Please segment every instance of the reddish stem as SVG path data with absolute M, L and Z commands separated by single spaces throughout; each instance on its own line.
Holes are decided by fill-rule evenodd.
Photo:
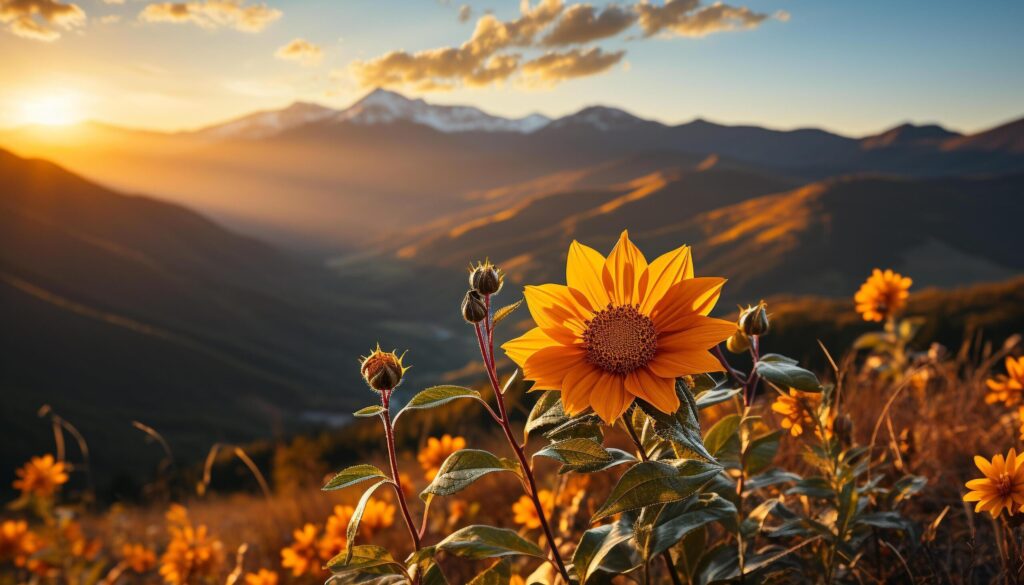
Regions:
M 418 552 L 421 547 L 421 541 L 409 510 L 398 467 L 393 428 L 390 413 L 390 398 L 392 390 L 383 390 L 381 394 L 383 410 L 381 414 L 385 429 L 389 460 L 392 476 L 392 483 L 396 490 L 398 501 L 415 548 Z

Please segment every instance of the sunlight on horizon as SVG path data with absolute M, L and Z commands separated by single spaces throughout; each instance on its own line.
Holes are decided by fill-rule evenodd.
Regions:
M 16 119 L 19 124 L 32 125 L 59 126 L 66 126 L 78 123 L 84 118 L 80 105 L 81 99 L 77 94 L 69 93 L 39 95 L 25 98 L 21 103 Z

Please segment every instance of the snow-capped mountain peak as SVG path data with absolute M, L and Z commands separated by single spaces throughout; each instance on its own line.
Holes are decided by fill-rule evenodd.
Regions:
M 329 119 L 337 115 L 338 111 L 328 107 L 306 102 L 296 102 L 283 109 L 257 112 L 231 121 L 199 130 L 195 134 L 203 138 L 216 139 L 256 139 L 268 137 L 299 126 Z
M 429 104 L 422 99 L 411 99 L 392 91 L 378 88 L 345 110 L 339 113 L 335 120 L 364 125 L 385 124 L 403 121 L 425 125 L 446 133 L 474 131 L 499 131 L 529 133 L 551 122 L 548 118 L 539 114 L 513 119 L 490 115 L 477 108 L 469 106 L 450 106 Z
M 623 110 L 604 106 L 590 106 L 568 116 L 559 119 L 551 123 L 552 128 L 584 125 L 592 127 L 602 131 L 616 130 L 641 124 L 650 124 L 654 122 L 643 119 Z

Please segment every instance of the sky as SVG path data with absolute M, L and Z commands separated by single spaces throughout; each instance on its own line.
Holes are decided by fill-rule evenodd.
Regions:
M 1024 34 L 1024 1 L 730 0 L 726 3 L 679 0 L 560 1 L 408 0 L 188 0 L 179 3 L 150 0 L 0 0 L 0 127 L 37 123 L 64 123 L 92 119 L 118 125 L 160 130 L 189 129 L 301 100 L 343 108 L 379 84 L 436 103 L 474 105 L 497 115 L 520 116 L 536 112 L 557 117 L 600 102 L 668 123 L 686 122 L 698 117 L 722 123 L 751 123 L 775 128 L 820 127 L 850 135 L 867 135 L 903 122 L 936 123 L 969 133 L 1024 116 Z

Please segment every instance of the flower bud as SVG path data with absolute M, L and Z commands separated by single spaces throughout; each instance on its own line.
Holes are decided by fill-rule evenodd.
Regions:
M 741 312 L 738 323 L 741 330 L 748 336 L 761 336 L 767 334 L 770 328 L 770 323 L 766 308 L 766 304 L 762 299 L 756 307 L 749 307 Z
M 737 329 L 735 333 L 727 339 L 726 344 L 727 350 L 735 354 L 740 354 L 746 352 L 750 347 L 750 343 L 749 339 L 742 331 Z
M 471 290 L 466 292 L 461 308 L 463 318 L 470 323 L 478 323 L 487 318 L 488 311 L 480 293 L 475 290 Z
M 368 356 L 361 359 L 360 373 L 369 386 L 377 392 L 394 390 L 400 384 L 408 368 L 403 366 L 402 361 L 405 355 L 399 356 L 394 352 L 383 352 L 378 344 L 377 348 Z
M 491 295 L 499 292 L 503 284 L 504 274 L 486 259 L 483 263 L 478 263 L 476 267 L 470 267 L 469 283 L 472 289 L 482 295 Z

